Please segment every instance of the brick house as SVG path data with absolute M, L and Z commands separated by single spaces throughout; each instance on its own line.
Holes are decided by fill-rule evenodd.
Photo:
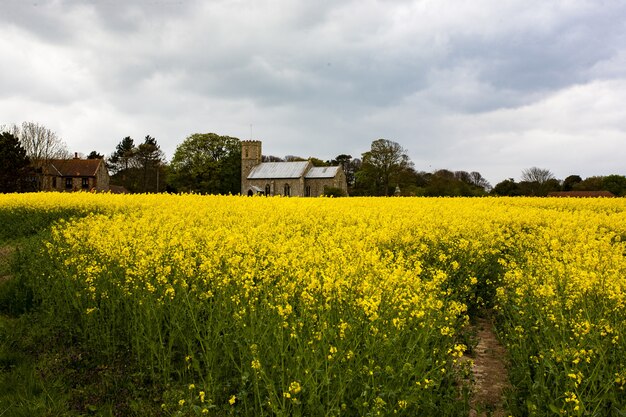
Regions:
M 104 192 L 109 191 L 109 174 L 103 159 L 80 159 L 76 153 L 74 159 L 53 159 L 44 164 L 41 171 L 41 190 L 46 191 L 63 191 L 68 192 L 81 191 L 99 191 Z
M 262 145 L 260 141 L 242 141 L 242 180 L 241 193 L 250 196 L 259 194 L 270 196 L 278 195 L 287 196 L 302 196 L 307 197 L 324 195 L 327 189 L 331 188 L 340 189 L 347 195 L 347 184 L 345 174 L 340 166 L 324 167 L 316 167 L 309 161 L 287 162 L 262 162 Z

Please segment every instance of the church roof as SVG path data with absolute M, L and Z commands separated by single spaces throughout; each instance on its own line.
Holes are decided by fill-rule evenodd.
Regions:
M 306 173 L 305 178 L 334 178 L 338 172 L 339 166 L 330 166 L 328 167 L 313 167 Z
M 309 164 L 309 161 L 301 161 L 297 162 L 267 162 L 259 164 L 253 168 L 247 178 L 248 179 L 261 179 L 284 178 L 299 178 L 303 176 Z

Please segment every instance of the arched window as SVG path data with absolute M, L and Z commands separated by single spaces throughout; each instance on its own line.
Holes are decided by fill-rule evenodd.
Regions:
M 290 196 L 290 188 L 289 184 L 285 184 L 284 187 L 284 196 Z
M 270 196 L 271 192 L 271 189 L 270 184 L 266 184 L 265 189 L 265 194 L 266 196 Z

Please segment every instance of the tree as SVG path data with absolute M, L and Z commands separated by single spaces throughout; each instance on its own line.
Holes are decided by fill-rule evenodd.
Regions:
M 238 194 L 241 190 L 241 144 L 238 138 L 218 135 L 214 133 L 193 134 L 177 147 L 171 163 L 171 183 L 178 191 L 214 194 Z
M 490 191 L 491 187 L 490 183 L 483 177 L 482 176 L 479 172 L 473 171 L 474 172 L 470 172 L 469 176 L 470 184 L 485 191 L 486 192 Z
M 104 159 L 104 155 L 101 154 L 94 150 L 95 151 L 91 151 L 89 155 L 88 154 L 87 159 Z
M 315 167 L 322 167 L 329 166 L 329 163 L 322 160 L 318 158 L 314 157 L 309 157 L 309 159 L 308 159 L 312 164 Z
M 424 190 L 424 194 L 428 196 L 479 196 L 485 194 L 485 189 L 473 183 L 473 175 L 465 171 L 459 171 L 453 172 L 445 169 L 441 169 L 433 173 L 429 178 Z M 478 174 L 481 179 L 483 177 Z
M 129 135 L 121 140 L 116 147 L 116 149 L 107 160 L 107 165 L 112 173 L 115 174 L 123 170 L 127 170 L 133 166 L 133 161 L 136 151 L 134 141 Z
M 286 155 L 284 159 L 285 162 L 300 162 L 305 161 L 307 160 L 299 156 L 293 155 Z
M 400 179 L 401 174 L 408 169 L 412 168 L 412 164 L 404 148 L 399 143 L 384 139 L 379 139 L 372 142 L 370 151 L 366 152 L 362 154 L 362 163 L 358 180 L 364 182 L 365 187 L 370 190 L 373 194 L 389 196 L 394 190 L 397 185 L 403 186 L 400 184 L 396 184 Z
M 523 187 L 528 189 L 525 194 L 538 196 L 545 195 L 550 191 L 558 189 L 557 182 L 555 185 L 554 181 L 549 181 L 556 179 L 550 170 L 535 167 L 522 170 L 522 176 L 521 176 Z
M 580 191 L 603 191 L 604 189 L 603 181 L 603 177 L 599 176 L 591 176 L 573 186 L 573 190 Z
M 513 178 L 511 178 L 502 181 L 494 186 L 491 193 L 498 196 L 518 196 L 522 194 L 519 184 L 516 183 Z
M 30 173 L 30 161 L 26 154 L 26 150 L 21 145 L 17 137 L 10 133 L 3 131 L 0 135 L 0 193 L 20 192 L 27 191 L 33 191 L 33 188 L 27 178 Z
M 3 126 L 0 131 L 8 132 L 17 137 L 21 145 L 24 149 L 31 162 L 32 166 L 37 169 L 41 169 L 50 159 L 61 159 L 68 158 L 70 154 L 67 149 L 66 144 L 57 135 L 57 134 L 44 126 L 33 122 L 24 122 L 19 126 L 15 125 L 7 126 Z
M 143 143 L 138 146 L 134 155 L 142 175 L 143 192 L 159 191 L 160 166 L 165 160 L 164 154 L 157 143 L 156 139 L 148 135 L 145 138 Z
M 271 155 L 264 155 L 263 154 L 261 162 L 285 162 L 283 158 L 277 156 Z
M 351 155 L 344 154 L 340 154 L 333 159 L 329 161 L 327 161 L 329 165 L 334 166 L 341 166 L 346 176 L 346 181 L 349 188 L 355 187 L 355 175 L 356 171 L 360 168 L 361 162 L 359 158 L 353 159 Z
M 554 175 L 548 169 L 544 169 L 536 167 L 531 167 L 522 171 L 522 175 L 521 177 L 522 181 L 543 183 L 550 179 L 554 179 Z
M 564 191 L 572 191 L 576 185 L 577 184 L 581 182 L 582 182 L 582 178 L 578 175 L 570 175 L 563 180 L 562 189 Z
M 107 164 L 108 168 L 113 174 L 111 177 L 111 183 L 115 185 L 121 185 L 131 192 L 159 192 L 165 188 L 161 185 L 166 183 L 166 176 L 167 170 L 165 166 L 165 158 L 155 138 L 147 135 L 142 143 L 135 147 L 134 139 L 128 136 L 122 139 L 108 159 Z
M 603 177 L 602 183 L 604 190 L 609 191 L 616 196 L 622 196 L 626 194 L 626 177 L 619 175 L 614 174 Z

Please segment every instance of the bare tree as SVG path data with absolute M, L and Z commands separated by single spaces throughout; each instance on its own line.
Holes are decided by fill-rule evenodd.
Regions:
M 21 145 L 26 151 L 26 153 L 35 168 L 41 168 L 48 161 L 52 159 L 59 159 L 68 158 L 70 154 L 64 141 L 54 132 L 42 125 L 32 122 L 23 122 L 21 126 L 15 125 L 4 126 L 0 127 L 0 131 L 7 132 L 12 134 L 19 139 Z
M 522 171 L 522 175 L 521 177 L 522 181 L 533 182 L 540 184 L 547 182 L 548 180 L 555 179 L 554 175 L 548 169 L 544 169 L 536 167 L 532 167 Z
M 469 174 L 471 183 L 477 187 L 484 189 L 486 191 L 490 191 L 492 187 L 491 186 L 489 182 L 478 172 L 474 171 Z
M 550 170 L 534 167 L 527 169 L 522 171 L 522 184 L 526 190 L 525 195 L 544 196 L 548 194 L 548 192 L 558 190 L 560 187 L 559 181 L 554 176 Z
M 263 155 L 262 158 L 262 162 L 284 162 L 286 161 L 282 158 L 277 156 L 271 155 Z
M 284 161 L 289 162 L 300 162 L 305 161 L 307 160 L 299 156 L 293 155 L 286 155 L 284 159 Z

